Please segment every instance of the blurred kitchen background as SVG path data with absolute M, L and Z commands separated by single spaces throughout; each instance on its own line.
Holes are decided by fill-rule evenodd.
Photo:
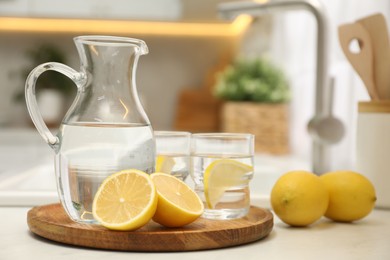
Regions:
M 238 57 L 265 57 L 285 72 L 292 93 L 289 105 L 289 152 L 285 163 L 292 168 L 295 161 L 303 162 L 296 165 L 310 165 L 312 140 L 307 130 L 307 126 L 314 113 L 316 50 L 316 23 L 311 13 L 304 10 L 269 13 L 250 19 L 243 17 L 228 21 L 221 19 L 217 12 L 217 4 L 228 1 L 218 0 L 148 0 L 144 1 L 126 0 L 51 1 L 47 0 L 0 0 L 0 125 L 1 169 L 9 168 L 6 163 L 13 160 L 19 167 L 44 161 L 42 154 L 51 154 L 51 150 L 38 135 L 30 120 L 23 100 L 20 96 L 24 89 L 24 74 L 35 60 L 31 55 L 43 46 L 55 49 L 65 59 L 65 63 L 78 70 L 79 60 L 73 41 L 74 36 L 92 34 L 116 35 L 143 39 L 149 47 L 149 54 L 140 58 L 137 74 L 137 86 L 145 108 L 155 130 L 182 130 L 211 132 L 220 130 L 219 110 L 221 105 L 212 95 L 216 74 Z M 333 114 L 342 121 L 347 131 L 342 140 L 331 147 L 330 169 L 349 169 L 354 167 L 354 145 L 357 101 L 369 99 L 360 79 L 347 61 L 338 43 L 337 28 L 339 24 L 352 22 L 359 18 L 378 12 L 390 17 L 390 0 L 322 0 L 329 21 L 329 73 L 335 80 Z M 11 158 L 12 151 L 19 152 L 15 145 L 26 148 L 23 154 Z M 39 152 L 35 146 L 27 146 L 28 141 L 43 147 Z M 200 92 L 193 98 L 187 96 L 189 92 Z M 46 104 L 51 112 L 55 112 L 52 104 Z M 269 155 L 271 159 L 279 156 Z

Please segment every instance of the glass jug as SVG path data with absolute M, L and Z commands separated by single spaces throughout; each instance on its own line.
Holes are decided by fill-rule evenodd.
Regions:
M 112 173 L 125 169 L 134 168 L 150 173 L 154 171 L 155 157 L 155 144 L 152 127 L 138 97 L 136 85 L 136 72 L 139 56 L 148 53 L 148 48 L 142 40 L 121 37 L 101 36 L 81 36 L 73 38 L 80 57 L 81 67 L 79 72 L 61 63 L 50 62 L 42 64 L 33 69 L 26 81 L 25 91 L 28 110 L 35 126 L 43 138 L 55 152 L 55 167 L 58 195 L 65 210 L 72 220 L 80 222 L 95 223 L 92 214 L 92 204 L 95 193 L 104 179 Z M 53 70 L 62 73 L 71 79 L 77 87 L 77 93 L 76 98 L 63 119 L 57 134 L 53 135 L 45 124 L 38 109 L 35 93 L 35 85 L 38 78 L 42 73 L 49 70 Z

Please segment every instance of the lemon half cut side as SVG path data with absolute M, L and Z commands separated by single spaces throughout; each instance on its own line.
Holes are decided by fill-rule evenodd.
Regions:
M 156 210 L 158 200 L 155 187 L 149 175 L 142 171 L 134 169 L 129 169 L 118 172 L 106 178 L 99 188 L 94 198 L 92 209 L 93 216 L 99 223 L 107 228 L 115 230 L 134 230 L 146 225 L 153 216 Z
M 246 185 L 249 183 L 249 179 L 244 176 L 254 171 L 253 167 L 249 165 L 242 163 L 232 159 L 219 159 L 211 163 L 206 169 L 204 173 L 204 191 L 206 203 L 208 208 L 213 209 L 217 205 L 227 189 L 235 186 Z

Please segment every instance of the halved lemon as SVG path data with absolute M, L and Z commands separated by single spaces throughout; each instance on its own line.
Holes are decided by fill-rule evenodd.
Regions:
M 249 183 L 249 179 L 244 177 L 247 173 L 253 172 L 253 167 L 249 165 L 242 163 L 232 159 L 219 159 L 211 163 L 206 169 L 204 173 L 204 191 L 206 203 L 208 208 L 213 209 L 220 200 L 223 195 L 224 195 L 225 191 L 234 186 L 246 185 Z
M 178 227 L 186 225 L 194 221 L 203 214 L 204 207 L 202 201 L 198 196 L 187 184 L 175 177 L 164 173 L 152 173 L 151 178 L 156 188 L 158 196 L 158 205 L 153 220 L 158 223 L 167 227 Z
M 139 170 L 133 169 L 129 169 L 118 172 L 106 178 L 99 188 L 94 198 L 92 209 L 94 218 L 102 225 L 109 229 L 118 230 L 134 230 L 141 227 L 150 221 L 156 210 L 158 200 L 155 187 L 149 175 Z
M 160 172 L 170 174 L 175 164 L 175 162 L 173 158 L 165 155 L 158 155 L 156 161 L 156 166 L 155 168 L 156 172 Z

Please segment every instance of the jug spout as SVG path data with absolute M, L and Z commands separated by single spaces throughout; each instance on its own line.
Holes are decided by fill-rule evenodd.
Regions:
M 121 37 L 101 36 L 78 36 L 74 40 L 79 53 L 81 65 L 81 70 L 86 76 L 85 84 L 80 87 L 77 98 L 62 122 L 66 124 L 71 124 L 75 122 L 111 124 L 133 124 L 150 125 L 149 120 L 143 108 L 139 99 L 136 84 L 136 75 L 138 60 L 140 55 L 144 55 L 148 53 L 148 48 L 144 41 L 137 39 Z
M 149 53 L 148 48 L 146 44 L 143 40 L 132 38 L 112 36 L 98 36 L 91 35 L 87 36 L 78 36 L 74 38 L 74 42 L 78 45 L 84 45 L 82 44 L 94 46 L 100 45 L 103 46 L 129 47 L 134 46 L 138 55 L 144 55 Z

